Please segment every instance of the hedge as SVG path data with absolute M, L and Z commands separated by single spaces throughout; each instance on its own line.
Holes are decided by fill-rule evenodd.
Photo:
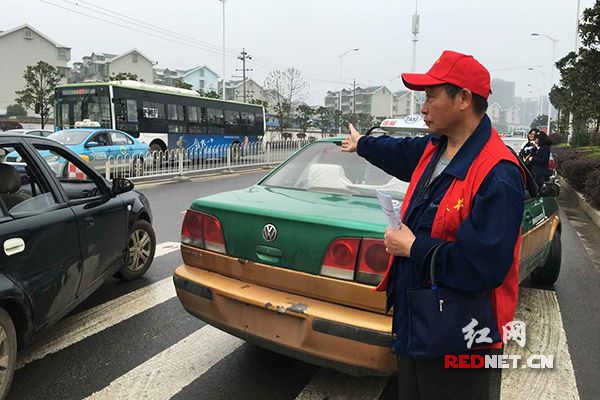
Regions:
M 600 159 L 576 159 L 565 161 L 563 165 L 563 173 L 566 179 L 568 180 L 572 187 L 581 192 L 583 192 L 586 186 L 588 176 L 594 171 L 600 170 Z
M 589 203 L 596 208 L 600 209 L 600 171 L 596 170 L 588 175 L 585 186 L 584 192 L 584 196 Z

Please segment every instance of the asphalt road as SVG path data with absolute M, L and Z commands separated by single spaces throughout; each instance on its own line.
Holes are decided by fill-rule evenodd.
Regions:
M 255 173 L 210 177 L 184 182 L 148 186 L 138 189 L 150 199 L 159 249 L 152 267 L 144 278 L 135 282 L 123 283 L 112 279 L 102 287 L 29 349 L 20 354 L 19 363 L 24 365 L 16 371 L 9 399 L 125 399 L 246 399 L 397 399 L 396 379 L 373 378 L 357 379 L 283 356 L 240 341 L 205 324 L 185 312 L 174 294 L 170 277 L 182 260 L 177 248 L 183 214 L 195 198 L 250 186 L 265 174 L 265 170 Z M 563 255 L 561 276 L 554 288 L 536 287 L 527 282 L 522 285 L 518 316 L 540 326 L 527 336 L 533 346 L 538 343 L 557 357 L 555 369 L 529 373 L 512 370 L 502 370 L 500 399 L 585 399 L 596 400 L 600 398 L 600 273 L 583 246 L 600 248 L 600 230 L 591 226 L 567 194 L 560 194 L 561 207 Z M 586 241 L 580 240 L 574 225 Z

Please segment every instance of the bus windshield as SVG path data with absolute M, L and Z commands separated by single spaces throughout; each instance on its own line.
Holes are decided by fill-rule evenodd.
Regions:
M 107 87 L 97 86 L 92 87 L 78 88 L 62 88 L 57 91 L 56 116 L 56 126 L 62 129 L 74 128 L 77 121 L 82 121 L 86 119 L 99 122 L 102 128 L 111 128 L 110 104 Z

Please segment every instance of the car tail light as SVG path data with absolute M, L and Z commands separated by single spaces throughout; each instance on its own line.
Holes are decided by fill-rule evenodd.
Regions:
M 341 238 L 332 242 L 329 246 L 325 255 L 321 271 L 321 275 L 346 280 L 354 280 L 354 276 L 360 241 L 360 239 L 356 238 Z
M 213 216 L 192 210 L 188 210 L 184 218 L 181 231 L 181 242 L 186 245 L 221 253 L 226 254 L 224 238 L 220 222 Z
M 357 274 L 356 281 L 362 283 L 373 285 L 378 285 L 381 281 L 389 265 L 390 259 L 390 254 L 386 252 L 384 241 L 379 239 L 363 239 L 362 241 Z
M 205 246 L 206 250 L 209 250 L 225 254 L 225 244 L 223 234 L 222 227 L 220 223 L 215 217 L 205 214 L 204 217 L 204 238 Z
M 550 170 L 554 170 L 555 168 L 555 161 L 553 157 L 551 156 L 549 159 L 549 168 Z

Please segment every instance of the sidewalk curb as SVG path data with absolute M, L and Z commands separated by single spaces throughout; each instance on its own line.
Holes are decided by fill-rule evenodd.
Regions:
M 597 227 L 600 228 L 600 211 L 595 209 L 585 200 L 584 196 L 569 185 L 564 177 L 560 176 L 560 186 L 564 188 L 571 197 L 578 203 L 581 208 L 592 220 Z

